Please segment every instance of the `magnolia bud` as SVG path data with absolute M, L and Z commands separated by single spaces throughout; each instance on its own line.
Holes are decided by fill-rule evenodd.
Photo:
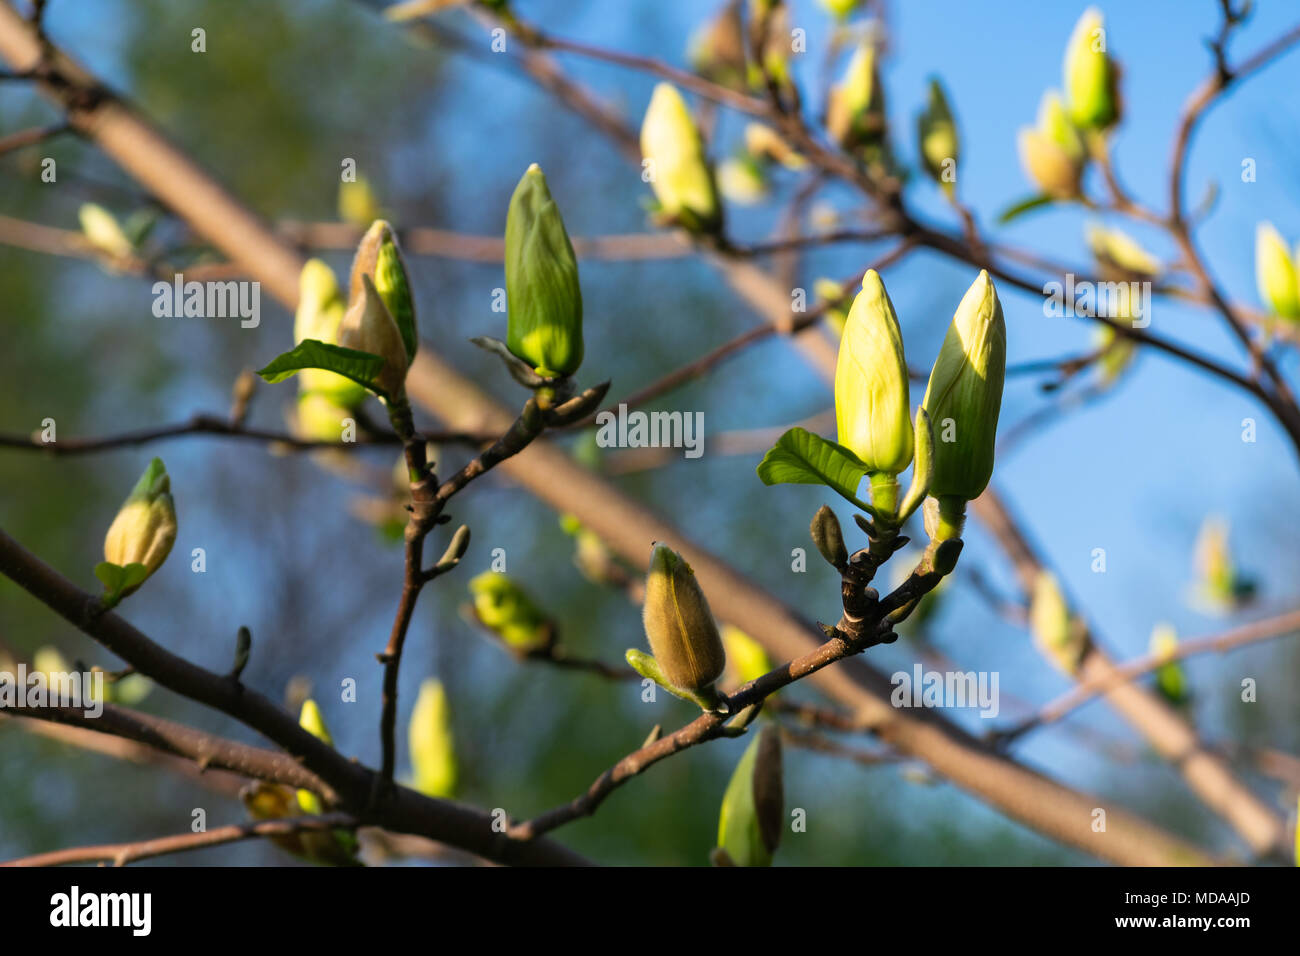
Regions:
M 154 457 L 115 517 L 105 537 L 104 548 L 105 561 L 123 567 L 137 563 L 144 566 L 146 578 L 159 568 L 171 550 L 177 534 L 177 522 L 173 499 L 170 493 L 170 481 L 161 458 Z M 123 591 L 122 596 L 134 592 L 143 579 Z
M 457 781 L 458 770 L 446 691 L 441 681 L 431 678 L 422 682 L 411 718 L 408 739 L 414 775 L 413 788 L 429 797 L 448 798 L 454 795 Z
M 910 419 L 908 380 L 901 333 L 894 309 L 878 273 L 869 269 L 864 276 L 862 289 L 852 304 L 840 343 L 834 385 L 839 442 L 859 457 L 870 473 L 898 474 L 910 463 L 913 453 L 913 432 Z
M 918 116 L 918 135 L 919 153 L 926 169 L 935 181 L 945 185 L 951 185 L 959 155 L 959 134 L 942 86 L 937 78 L 931 78 L 929 85 L 929 97 L 926 110 Z
M 1036 578 L 1030 601 L 1030 628 L 1040 649 L 1066 673 L 1073 674 L 1077 669 L 1086 646 L 1080 629 L 1076 626 L 1056 577 L 1048 571 L 1041 570 Z
M 705 78 L 736 90 L 745 90 L 747 66 L 744 35 L 739 0 L 729 0 L 725 7 L 712 19 L 699 28 L 692 36 L 689 42 L 687 56 L 693 70 Z
M 822 505 L 815 514 L 810 524 L 810 534 L 819 552 L 827 562 L 838 569 L 843 569 L 848 563 L 848 552 L 843 540 L 842 529 L 833 511 L 826 505 Z
M 384 359 L 383 365 L 373 381 L 373 385 L 384 393 L 391 400 L 404 394 L 404 386 L 409 358 L 397 324 L 380 297 L 370 276 L 362 274 L 362 294 L 351 303 L 341 323 L 339 337 L 340 346 L 376 355 Z
M 1078 197 L 1079 184 L 1086 160 L 1084 145 L 1077 130 L 1073 126 L 1057 93 L 1049 92 L 1043 97 L 1036 128 L 1023 127 L 1019 134 L 1019 147 L 1022 165 L 1029 178 L 1051 197 L 1060 199 Z
M 832 139 L 847 150 L 879 143 L 883 140 L 886 126 L 883 92 L 878 71 L 876 47 L 871 41 L 864 41 L 858 47 L 843 78 L 830 92 L 827 105 L 827 129 Z
M 819 0 L 820 5 L 841 22 L 846 21 L 860 5 L 861 0 Z
M 1257 287 L 1262 301 L 1272 314 L 1289 319 L 1300 319 L 1300 282 L 1297 277 L 1297 267 L 1284 239 L 1271 223 L 1263 222 L 1257 226 L 1255 255 Z
M 368 226 L 381 216 L 379 205 L 369 181 L 363 176 L 357 176 L 355 180 L 341 182 L 338 194 L 338 213 L 342 221 L 358 226 Z
M 549 619 L 538 607 L 521 587 L 503 573 L 487 570 L 470 580 L 468 587 L 474 598 L 474 610 L 480 622 L 499 636 L 511 649 L 526 652 L 545 647 L 551 639 L 553 627 Z
M 769 193 L 769 188 L 763 169 L 752 156 L 742 156 L 736 158 L 728 159 L 719 164 L 717 171 L 717 186 L 722 195 L 729 200 L 740 205 L 751 205 L 761 202 Z
M 1125 281 L 1133 276 L 1156 277 L 1162 270 L 1161 263 L 1132 238 L 1120 230 L 1106 228 L 1091 224 L 1086 231 L 1086 240 L 1104 278 L 1113 281 Z
M 774 669 L 771 660 L 763 646 L 743 631 L 731 625 L 723 625 L 720 634 L 727 660 L 728 683 L 736 688 L 762 676 Z
M 89 243 L 96 249 L 116 258 L 126 258 L 134 252 L 134 246 L 114 216 L 104 208 L 94 203 L 84 203 L 79 210 L 79 221 L 84 235 Z
M 1077 23 L 1067 46 L 1063 65 L 1064 87 L 1071 119 L 1079 128 L 1102 130 L 1114 124 L 1119 119 L 1120 107 L 1117 86 L 1117 70 L 1107 55 L 1105 30 L 1102 15 L 1096 8 L 1091 7 L 1086 10 Z
M 346 311 L 346 306 L 333 271 L 326 263 L 319 259 L 310 259 L 305 263 L 300 276 L 300 295 L 294 323 L 294 344 L 311 339 L 334 345 L 338 344 L 339 327 Z M 348 408 L 359 404 L 365 396 L 365 388 L 339 374 L 322 369 L 306 368 L 299 372 L 300 391 L 318 393 L 329 398 L 335 404 Z
M 358 245 L 350 274 L 348 304 L 350 310 L 363 295 L 363 277 L 368 276 L 372 279 L 380 298 L 398 327 L 409 364 L 417 349 L 418 337 L 412 294 L 403 259 L 391 226 L 386 221 L 376 220 L 367 231 Z
M 731 778 L 723 799 L 719 821 L 718 844 L 734 866 L 770 866 L 774 853 L 779 845 L 784 822 L 784 799 L 782 775 L 782 760 L 779 730 L 767 725 L 747 747 Z
M 681 95 L 673 85 L 665 82 L 656 86 L 643 121 L 640 140 L 643 159 L 649 164 L 647 170 L 652 188 L 665 214 L 689 229 L 707 232 L 715 231 L 721 226 L 721 212 L 712 173 L 707 162 L 700 133 Z
M 1197 597 L 1210 611 L 1221 612 L 1233 609 L 1253 596 L 1256 586 L 1254 581 L 1240 573 L 1233 558 L 1229 544 L 1229 525 L 1221 516 L 1211 515 L 1204 520 L 1194 547 L 1194 562 L 1197 575 Z
M 1184 703 L 1189 696 L 1186 677 L 1180 665 L 1173 659 L 1178 647 L 1177 633 L 1173 626 L 1167 623 L 1160 623 L 1154 628 L 1150 637 L 1150 655 L 1163 663 L 1155 669 L 1156 687 L 1163 697 L 1175 705 Z
M 922 404 L 928 415 L 935 434 L 933 472 L 929 493 L 936 498 L 951 496 L 969 501 L 980 496 L 993 472 L 997 422 L 1000 409 L 1005 372 L 1006 335 L 1002 308 L 988 272 L 983 270 L 960 302 L 934 365 Z
M 508 309 L 507 346 L 513 354 L 527 362 L 540 376 L 551 378 L 574 373 L 582 362 L 584 351 L 582 331 L 582 301 L 576 257 L 556 203 L 551 196 L 541 169 L 533 163 L 521 178 L 510 201 L 505 233 L 505 268 Z
M 655 543 L 646 582 L 643 618 L 649 645 L 666 679 L 671 686 L 689 693 L 698 693 L 710 687 L 722 673 L 725 665 L 725 653 L 713 615 L 691 567 L 679 554 L 664 545 Z
M 312 698 L 306 698 L 302 704 L 299 723 L 302 728 L 329 746 L 333 747 L 333 740 L 325 724 L 318 706 Z M 320 798 L 310 790 L 300 789 L 297 792 L 297 800 L 300 807 L 305 813 L 320 814 L 323 808 Z
M 745 150 L 752 156 L 758 159 L 775 162 L 792 171 L 798 171 L 807 167 L 807 160 L 797 152 L 772 128 L 761 123 L 752 122 L 746 125 L 744 133 Z

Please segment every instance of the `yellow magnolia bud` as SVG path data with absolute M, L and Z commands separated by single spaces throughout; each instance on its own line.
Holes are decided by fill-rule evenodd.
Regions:
M 44 646 L 37 650 L 33 656 L 31 669 L 32 673 L 39 673 L 44 675 L 48 681 L 52 677 L 71 673 L 71 665 L 58 649 L 51 646 Z
M 660 83 L 655 88 L 642 125 L 640 142 L 643 158 L 647 164 L 645 171 L 663 211 L 688 228 L 703 231 L 714 231 L 721 225 L 721 215 L 714 180 L 706 159 L 700 133 L 680 93 L 670 83 Z
M 1167 623 L 1160 623 L 1153 629 L 1150 639 L 1150 654 L 1163 663 L 1155 669 L 1156 687 L 1163 696 L 1172 703 L 1179 704 L 1185 702 L 1188 696 L 1188 688 L 1186 678 L 1182 668 L 1173 658 L 1178 646 L 1177 633 L 1173 626 Z
M 1270 222 L 1262 222 L 1257 226 L 1255 255 L 1257 287 L 1262 301 L 1272 314 L 1286 319 L 1300 319 L 1300 281 L 1297 276 L 1297 267 L 1284 239 Z
M 1156 277 L 1162 270 L 1161 263 L 1132 238 L 1120 230 L 1107 228 L 1094 224 L 1086 229 L 1086 240 L 1104 278 L 1114 281 L 1122 281 L 1133 276 Z
M 354 181 L 341 182 L 338 195 L 338 212 L 341 220 L 359 226 L 368 226 L 381 216 L 379 205 L 368 179 L 358 175 Z
M 768 184 L 761 168 L 751 157 L 745 156 L 724 160 L 719 166 L 717 172 L 717 185 L 723 196 L 735 203 L 742 205 L 754 205 L 766 198 L 769 193 Z
M 928 415 L 935 434 L 933 472 L 929 493 L 936 498 L 952 497 L 970 500 L 980 496 L 993 472 L 997 425 L 1005 375 L 1006 334 L 1002 308 L 990 276 L 983 270 L 960 302 L 934 365 L 922 405 Z
M 1114 124 L 1119 119 L 1120 107 L 1117 88 L 1117 70 L 1107 55 L 1106 31 L 1101 13 L 1093 6 L 1086 10 L 1077 23 L 1066 49 L 1063 66 L 1064 86 L 1071 119 L 1079 128 L 1102 130 Z
M 1136 355 L 1136 347 L 1130 339 L 1119 336 L 1110 325 L 1098 325 L 1093 336 L 1101 353 L 1099 363 L 1102 380 L 1107 383 L 1113 383 L 1129 367 Z M 1119 315 L 1115 318 L 1128 318 L 1129 316 Z
M 848 19 L 860 5 L 861 0 L 819 0 L 820 5 L 836 18 L 835 19 L 842 22 Z
M 290 431 L 297 438 L 308 441 L 337 442 L 342 441 L 346 422 L 354 413 L 348 409 L 340 406 L 323 394 L 315 392 L 300 392 L 297 403 L 290 418 Z
M 945 185 L 954 183 L 960 148 L 958 131 L 942 86 L 937 78 L 931 78 L 929 86 L 929 96 L 926 110 L 918 118 L 918 139 L 920 156 L 926 169 L 935 181 Z
M 1079 183 L 1086 161 L 1086 155 L 1083 142 L 1068 116 L 1058 94 L 1050 91 L 1043 97 L 1036 128 L 1022 128 L 1019 134 L 1019 150 L 1023 168 L 1031 180 L 1048 195 L 1057 198 L 1073 198 L 1079 196 Z
M 722 673 L 726 659 L 720 635 L 706 599 L 691 567 L 679 554 L 664 545 L 655 543 L 647 578 L 643 614 L 644 625 L 651 650 L 668 683 L 673 687 L 696 694 L 710 687 Z
M 867 270 L 861 290 L 850 309 L 838 353 L 834 390 L 839 442 L 860 458 L 870 473 L 898 474 L 911 462 L 913 454 L 913 434 L 910 413 L 908 378 L 901 333 L 894 309 L 879 274 L 874 270 Z
M 177 520 L 168 475 L 160 458 L 155 457 L 151 461 L 112 522 L 105 537 L 104 550 L 105 561 L 123 567 L 137 563 L 144 566 L 146 578 L 159 568 L 173 547 L 177 532 Z M 137 589 L 142 581 L 123 591 L 123 597 Z
M 731 778 L 723 799 L 719 820 L 718 843 L 728 860 L 735 866 L 770 866 L 775 852 L 779 845 L 784 822 L 784 799 L 782 773 L 782 759 L 779 730 L 771 725 L 764 727 L 746 749 Z
M 761 123 L 752 122 L 746 125 L 744 133 L 745 150 L 753 157 L 778 163 L 784 167 L 793 171 L 798 171 L 807 167 L 807 160 L 792 148 L 775 130 Z
M 115 217 L 103 207 L 93 203 L 85 203 L 79 209 L 79 219 L 82 231 L 89 243 L 100 251 L 117 258 L 125 258 L 133 253 L 134 247 Z
M 1036 642 L 1042 651 L 1067 674 L 1074 674 L 1081 660 L 1084 646 L 1056 577 L 1046 570 L 1040 571 L 1035 581 L 1030 604 L 1030 627 Z
M 322 260 L 313 258 L 306 262 L 300 275 L 300 295 L 294 322 L 294 344 L 311 339 L 334 345 L 338 344 L 339 327 L 346 311 L 346 304 L 332 269 Z M 365 389 L 359 384 L 328 370 L 309 368 L 299 371 L 300 391 L 320 393 L 338 405 L 348 408 L 359 404 L 365 396 Z
M 414 774 L 413 788 L 426 795 L 437 798 L 448 798 L 454 795 L 457 781 L 458 769 L 446 690 L 440 681 L 431 678 L 422 682 L 411 718 L 408 737 Z
M 1194 547 L 1194 561 L 1197 577 L 1198 597 L 1210 610 L 1218 612 L 1230 610 L 1253 596 L 1256 584 L 1239 572 L 1229 546 L 1229 524 L 1219 515 L 1210 515 L 1204 520 Z
M 300 713 L 300 726 L 329 746 L 333 746 L 333 740 L 325 724 L 318 706 L 313 699 L 308 698 L 303 701 Z M 297 801 L 301 809 L 307 813 L 318 814 L 322 812 L 322 804 L 319 797 L 313 792 L 300 788 L 297 792 Z
M 723 625 L 720 634 L 727 661 L 728 684 L 738 687 L 762 676 L 774 669 L 771 660 L 763 646 L 743 631 L 731 625 Z
M 370 276 L 363 274 L 361 278 L 363 287 L 362 295 L 353 301 L 340 324 L 339 345 L 348 348 L 376 355 L 385 360 L 374 380 L 374 385 L 383 391 L 389 399 L 402 396 L 409 359 L 401 334 L 396 322 L 379 295 Z
M 469 581 L 469 590 L 473 596 L 475 613 L 482 624 L 497 634 L 512 649 L 525 652 L 543 647 L 550 641 L 553 629 L 551 622 L 521 587 L 504 573 L 487 570 Z
M 827 129 L 832 139 L 847 150 L 878 143 L 883 139 L 886 125 L 883 94 L 878 71 L 876 46 L 871 41 L 863 41 L 857 48 L 843 77 L 830 91 L 827 106 Z

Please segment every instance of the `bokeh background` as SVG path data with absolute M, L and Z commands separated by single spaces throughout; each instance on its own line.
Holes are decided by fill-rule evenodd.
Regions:
M 541 162 L 573 236 L 646 231 L 645 185 L 610 144 L 525 79 L 475 23 L 454 12 L 440 22 L 472 39 L 473 56 L 415 43 L 364 5 L 343 0 L 58 0 L 47 15 L 50 36 L 128 97 L 263 216 L 273 220 L 335 221 L 340 161 L 353 156 L 395 223 L 500 235 L 510 192 L 528 163 Z M 401 550 L 350 512 L 356 497 L 383 488 L 394 454 L 363 450 L 353 477 L 248 442 L 191 438 L 66 460 L 0 448 L 0 526 L 88 590 L 106 526 L 151 453 L 162 455 L 171 474 L 181 529 L 173 557 L 123 611 L 159 643 L 215 670 L 227 667 L 237 626 L 250 626 L 256 643 L 245 680 L 275 697 L 296 677 L 310 681 L 341 750 L 376 764 L 380 651 L 397 601 Z M 1189 637 L 1295 605 L 1300 568 L 1298 464 L 1282 433 L 1249 397 L 1157 354 L 1142 354 L 1120 386 L 999 459 L 995 480 L 1108 646 L 1122 659 L 1145 653 L 1152 625 L 1167 620 Z M 457 499 L 451 513 L 474 530 L 465 565 L 423 592 L 403 665 L 401 727 L 423 677 L 438 675 L 450 691 L 465 800 L 524 818 L 573 797 L 653 725 L 685 722 L 691 707 L 665 695 L 644 705 L 630 686 L 513 661 L 460 616 L 468 582 L 504 546 L 510 571 L 556 614 L 569 647 L 610 660 L 643 641 L 638 608 L 578 574 L 556 516 L 496 473 Z M 154 318 L 149 280 L 108 274 L 96 264 L 0 247 L 0 431 L 25 434 L 51 416 L 61 437 L 106 434 L 227 409 L 232 379 L 290 346 L 292 318 L 264 295 L 261 327 L 242 330 L 235 320 Z M 1082 3 L 888 3 L 887 107 L 901 159 L 914 163 L 913 125 L 931 73 L 943 77 L 962 130 L 960 189 L 992 236 L 1083 265 L 1088 261 L 1080 209 L 1046 210 L 996 228 L 996 212 L 1030 192 L 1016 160 L 1016 129 L 1033 121 L 1043 89 L 1060 85 L 1061 53 Z M 1088 858 L 1052 844 L 906 763 L 871 768 L 797 749 L 787 750 L 787 806 L 807 809 L 808 833 L 786 837 L 781 864 L 1088 863 Z M 0 857 L 184 831 L 199 806 L 211 825 L 244 818 L 240 803 L 190 778 L 85 752 L 0 720 Z M 1254 305 L 1253 239 L 1256 220 L 1269 217 L 1291 239 L 1300 234 L 1300 193 L 1294 171 L 1300 55 L 1289 55 L 1236 89 L 1203 123 L 1187 174 L 1191 202 L 1216 182 L 1219 198 L 1199 237 L 1215 272 L 1234 299 Z M 789 564 L 824 493 L 813 487 L 764 487 L 753 474 L 759 455 L 705 456 L 612 479 L 812 617 L 834 618 L 838 591 L 832 570 L 814 559 L 800 575 Z M 759 321 L 704 262 L 582 262 L 587 350 L 581 380 L 613 379 L 613 396 L 626 395 Z M 1203 40 L 1217 27 L 1217 3 L 1104 3 L 1111 52 L 1124 64 L 1125 119 L 1114 144 L 1120 173 L 1134 193 L 1162 208 L 1176 111 L 1210 66 Z M 663 762 L 560 835 L 576 849 L 613 863 L 704 864 L 714 840 L 719 801 L 743 742 L 725 740 Z M 1071 784 L 1097 791 L 1217 850 L 1240 850 L 1232 835 L 1103 703 L 1019 743 L 1020 758 Z M 1015 584 L 1001 554 L 974 521 L 962 566 L 926 631 L 869 652 L 878 667 L 910 670 L 925 641 L 965 668 L 999 672 L 1005 722 L 1066 690 L 1069 684 L 972 589 L 969 566 L 1005 595 Z M 1190 663 L 1195 724 L 1214 743 L 1300 751 L 1300 657 L 1288 639 Z M 786 342 L 766 341 L 653 407 L 704 412 L 707 432 L 782 425 L 830 407 L 830 390 Z M 78 205 L 91 198 L 124 215 L 143 205 L 138 189 L 92 148 L 66 137 L 0 159 L 0 214 L 75 230 Z M 505 332 L 490 295 L 503 281 L 500 266 L 424 257 L 411 261 L 423 338 L 512 406 L 524 395 L 467 337 Z M 517 0 L 521 14 L 560 35 L 684 63 L 688 35 L 718 4 L 697 0 Z M 928 366 L 972 269 L 920 251 L 884 273 L 914 364 Z M 1237 559 L 1259 582 L 1259 600 L 1232 618 L 1211 617 L 1188 601 L 1196 530 L 1210 512 L 1228 518 Z M 118 663 L 6 580 L 0 582 L 0 643 L 18 659 L 45 645 L 110 668 Z M 1045 318 L 1040 298 L 1004 288 L 1009 364 L 1080 352 L 1093 342 L 1087 321 Z M 1240 351 L 1209 312 L 1157 301 L 1155 330 L 1237 363 Z M 654 80 L 626 70 L 565 56 L 565 67 L 639 122 Z M 796 73 L 812 97 L 830 22 L 817 3 L 794 0 L 791 19 L 810 39 Z M 250 734 L 222 716 L 156 689 L 142 708 L 248 741 Z M 54 120 L 54 113 L 23 84 L 0 85 L 0 132 Z M 851 275 L 882 249 L 846 245 L 808 255 L 800 281 Z M 1292 24 L 1295 5 L 1265 0 L 1236 38 L 1234 52 L 1250 52 Z M 164 862 L 291 863 L 273 846 L 251 842 Z M 1049 401 L 1031 377 L 1008 384 L 1004 430 Z M 261 387 L 250 423 L 279 429 L 293 388 Z M 732 214 L 735 235 L 758 241 L 774 228 L 779 202 Z M 918 211 L 954 225 L 938 189 L 920 176 L 908 188 Z M 712 152 L 730 153 L 743 124 L 724 116 Z M 1281 804 L 1294 797 L 1244 764 L 1243 774 Z M 40 183 L 35 162 L 56 158 L 58 183 Z M 1159 236 L 1130 228 L 1155 254 L 1173 256 Z M 1238 702 L 1244 676 L 1259 681 L 1259 702 Z M 823 198 L 850 214 L 852 196 L 832 187 Z M 336 687 L 355 677 L 359 702 L 341 703 Z M 207 53 L 191 53 L 191 29 L 207 30 Z M 192 548 L 207 550 L 207 572 L 190 572 Z M 1258 420 L 1258 442 L 1240 440 L 1245 417 Z M 1107 573 L 1090 571 L 1095 547 L 1107 549 Z M 973 712 L 951 712 L 967 727 L 989 729 Z M 1257 162 L 1257 181 L 1240 180 L 1245 157 Z M 164 220 L 157 242 L 185 240 Z M 347 253 L 325 256 L 344 272 Z

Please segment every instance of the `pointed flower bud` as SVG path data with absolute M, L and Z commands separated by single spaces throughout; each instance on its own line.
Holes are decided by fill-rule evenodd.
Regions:
M 690 565 L 677 553 L 664 545 L 655 543 L 647 577 L 643 615 L 644 625 L 651 650 L 669 684 L 688 693 L 698 693 L 710 687 L 722 673 L 725 665 L 725 653 L 715 621 L 703 592 Z
M 996 432 L 1005 375 L 1006 334 L 1002 308 L 988 271 L 982 271 L 960 302 L 934 365 L 922 405 L 928 415 L 935 436 L 933 470 L 929 493 L 936 498 L 952 497 L 969 500 L 980 496 L 993 472 Z
M 160 458 L 154 457 L 115 517 L 105 537 L 104 548 L 105 561 L 123 567 L 137 563 L 143 565 L 146 578 L 159 568 L 171 550 L 177 534 L 177 522 L 173 499 L 170 493 L 170 479 Z M 123 592 L 123 596 L 132 592 L 142 583 L 143 578 Z
M 323 260 L 313 258 L 306 262 L 300 275 L 300 295 L 294 323 L 294 344 L 310 339 L 333 345 L 338 345 L 339 327 L 346 311 L 346 304 L 333 271 Z M 346 408 L 353 407 L 361 402 L 365 395 L 365 388 L 349 379 L 324 369 L 308 368 L 299 373 L 300 391 L 325 395 L 332 403 Z
M 1255 255 L 1257 287 L 1262 301 L 1272 314 L 1286 319 L 1300 319 L 1300 282 L 1297 275 L 1297 266 L 1285 241 L 1276 228 L 1270 222 L 1262 222 L 1257 226 Z M 1300 259 L 1300 248 L 1296 256 Z
M 413 359 L 417 348 L 418 336 L 412 292 L 403 258 L 391 225 L 383 220 L 376 220 L 366 232 L 359 244 L 354 258 L 349 281 L 348 308 L 352 309 L 363 296 L 363 277 L 370 276 L 380 298 L 398 327 L 408 360 Z
M 362 274 L 362 295 L 352 302 L 341 323 L 339 337 L 340 346 L 376 355 L 385 360 L 373 383 L 379 389 L 391 400 L 404 395 L 404 383 L 410 361 L 397 324 L 380 297 L 370 276 Z
M 98 250 L 116 258 L 124 258 L 130 256 L 134 250 L 133 244 L 113 214 L 95 203 L 84 203 L 79 210 L 79 221 L 84 235 L 89 243 Z
M 333 746 L 333 740 L 327 728 L 317 703 L 312 698 L 306 698 L 302 704 L 299 723 L 302 728 L 329 746 Z M 313 791 L 297 789 L 297 802 L 304 812 L 312 814 L 320 814 L 324 808 L 320 799 Z
M 1106 31 L 1101 13 L 1093 6 L 1086 10 L 1077 23 L 1066 49 L 1063 66 L 1064 88 L 1072 121 L 1081 129 L 1102 130 L 1114 124 L 1119 118 L 1120 104 L 1118 95 L 1117 70 L 1107 54 Z
M 1069 118 L 1058 94 L 1053 91 L 1045 94 L 1039 112 L 1037 126 L 1022 128 L 1019 134 L 1019 148 L 1022 165 L 1029 178 L 1050 197 L 1061 199 L 1073 198 L 1079 196 L 1079 183 L 1086 161 L 1086 155 L 1082 139 Z
M 1178 639 L 1176 629 L 1170 623 L 1160 623 L 1155 626 L 1150 637 L 1150 655 L 1163 662 L 1155 670 L 1156 688 L 1171 703 L 1177 705 L 1186 702 L 1188 695 L 1188 685 L 1185 673 L 1179 663 L 1174 659 L 1178 646 Z
M 870 473 L 898 474 L 910 463 L 913 453 L 913 432 L 910 418 L 908 380 L 901 333 L 892 303 L 877 272 L 869 269 L 863 279 L 862 289 L 852 304 L 840 343 L 835 378 L 835 403 L 839 442 L 860 458 Z
M 723 625 L 720 634 L 727 660 L 728 685 L 739 687 L 766 674 L 774 668 L 771 660 L 763 646 L 746 633 L 731 625 Z
M 355 180 L 341 182 L 338 194 L 338 213 L 342 221 L 361 227 L 366 227 L 381 216 L 380 208 L 374 192 L 367 178 L 358 175 Z
M 427 796 L 444 799 L 453 796 L 456 788 L 458 771 L 447 696 L 444 686 L 439 680 L 430 678 L 422 682 L 411 718 L 408 738 L 414 774 L 412 787 Z
M 474 601 L 474 611 L 482 624 L 494 632 L 512 649 L 525 652 L 545 647 L 551 639 L 553 628 L 551 621 L 516 582 L 502 572 L 486 571 L 471 579 L 468 586 Z
M 876 144 L 883 140 L 886 126 L 883 92 L 878 70 L 876 46 L 869 40 L 864 40 L 857 48 L 843 77 L 830 91 L 827 106 L 827 129 L 832 139 L 847 151 Z
M 716 16 L 698 29 L 689 40 L 687 56 L 693 70 L 704 78 L 736 90 L 744 90 L 746 85 L 747 62 L 744 35 L 739 0 L 730 0 Z
M 507 346 L 514 355 L 528 363 L 541 376 L 551 378 L 574 373 L 582 362 L 584 351 L 582 328 L 583 311 L 577 260 L 557 205 L 552 198 L 544 175 L 537 164 L 532 164 L 521 178 L 510 201 L 505 234 L 505 266 L 508 313 Z
M 929 83 L 929 94 L 927 108 L 918 118 L 918 134 L 919 152 L 926 169 L 935 181 L 945 185 L 954 183 L 960 147 L 958 131 L 942 86 L 937 78 L 932 78 Z
M 717 171 L 717 181 L 718 189 L 725 198 L 738 205 L 754 205 L 765 199 L 769 193 L 769 186 L 763 168 L 752 156 L 740 156 L 725 160 L 719 164 Z
M 745 150 L 752 156 L 758 159 L 775 162 L 792 171 L 798 171 L 807 167 L 807 160 L 797 152 L 772 128 L 762 123 L 752 122 L 747 124 L 744 133 Z
M 722 221 L 714 179 L 706 158 L 700 133 L 683 98 L 673 85 L 665 82 L 656 85 L 644 118 L 640 139 L 646 174 L 664 213 L 687 228 L 702 232 L 716 231 Z
M 770 725 L 763 728 L 746 749 L 731 778 L 723 799 L 719 821 L 719 845 L 734 866 L 771 866 L 773 855 L 779 845 L 784 822 L 784 798 L 782 774 L 782 758 L 779 731 Z
M 1050 572 L 1042 569 L 1036 578 L 1030 601 L 1030 628 L 1040 649 L 1065 673 L 1072 674 L 1077 670 L 1086 646 L 1082 630 L 1077 627 L 1056 577 Z
M 1194 561 L 1197 578 L 1197 598 L 1209 611 L 1222 612 L 1233 609 L 1253 596 L 1256 582 L 1240 573 L 1229 546 L 1229 525 L 1223 517 L 1211 514 L 1203 522 L 1194 547 Z

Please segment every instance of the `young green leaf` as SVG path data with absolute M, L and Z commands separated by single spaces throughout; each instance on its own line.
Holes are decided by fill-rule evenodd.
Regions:
M 291 350 L 280 355 L 257 373 L 269 383 L 275 384 L 283 381 L 303 369 L 324 369 L 338 374 L 370 389 L 374 389 L 374 380 L 384 365 L 384 358 L 373 354 L 330 344 L 312 339 L 305 339 Z
M 824 484 L 867 513 L 873 513 L 871 508 L 856 498 L 856 491 L 867 470 L 865 465 L 850 451 L 837 443 L 829 441 L 800 427 L 787 430 L 766 454 L 757 468 L 758 477 L 767 485 L 783 483 Z

